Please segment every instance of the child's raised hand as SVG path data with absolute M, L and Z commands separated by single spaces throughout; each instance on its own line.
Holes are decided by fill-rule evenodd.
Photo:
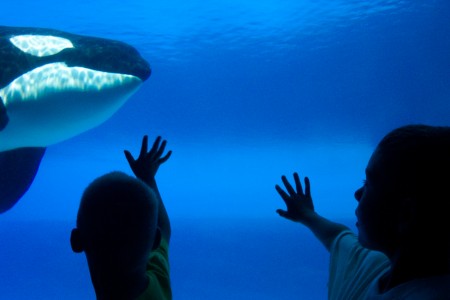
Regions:
M 286 192 L 278 185 L 274 186 L 286 204 L 287 210 L 278 209 L 276 212 L 281 216 L 290 220 L 298 222 L 303 222 L 308 214 L 314 213 L 314 207 L 310 191 L 310 182 L 308 177 L 305 177 L 305 191 L 304 191 L 298 175 L 297 173 L 293 173 L 296 189 L 295 191 L 294 189 L 285 176 L 282 176 L 282 180 L 287 192 Z
M 154 181 L 154 178 L 160 165 L 167 161 L 171 155 L 172 151 L 168 151 L 165 156 L 161 157 L 164 151 L 166 146 L 166 140 L 161 141 L 161 137 L 159 136 L 156 138 L 152 147 L 149 152 L 147 152 L 148 146 L 148 137 L 146 134 L 143 138 L 140 152 L 139 156 L 136 160 L 127 149 L 123 151 L 129 164 L 132 170 L 136 177 L 140 179 L 149 184 Z

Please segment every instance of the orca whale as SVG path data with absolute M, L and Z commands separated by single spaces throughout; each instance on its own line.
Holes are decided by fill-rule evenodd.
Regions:
M 12 208 L 29 188 L 37 172 L 46 147 L 72 137 L 100 125 L 114 114 L 151 74 L 150 66 L 134 47 L 120 41 L 74 34 L 53 29 L 0 26 L 0 214 Z

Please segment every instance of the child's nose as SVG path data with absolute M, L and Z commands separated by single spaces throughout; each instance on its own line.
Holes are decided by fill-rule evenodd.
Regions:
M 363 188 L 359 188 L 359 189 L 355 191 L 354 195 L 355 199 L 359 202 L 360 198 L 361 199 Z

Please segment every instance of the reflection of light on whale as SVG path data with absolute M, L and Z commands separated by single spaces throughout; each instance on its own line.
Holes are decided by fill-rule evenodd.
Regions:
M 142 82 L 137 76 L 97 71 L 81 67 L 68 67 L 63 63 L 52 63 L 37 68 L 17 78 L 7 86 L 0 90 L 0 96 L 3 100 L 10 120 L 8 125 L 0 134 L 0 151 L 29 146 L 46 146 L 56 143 L 85 131 L 98 125 L 106 120 L 125 103 L 127 99 L 136 91 Z
M 69 48 L 74 48 L 73 44 L 67 39 L 53 36 L 33 35 L 18 35 L 20 36 L 15 36 L 9 39 L 12 44 L 24 52 L 38 57 L 48 56 L 53 55 L 58 53 L 64 49 Z

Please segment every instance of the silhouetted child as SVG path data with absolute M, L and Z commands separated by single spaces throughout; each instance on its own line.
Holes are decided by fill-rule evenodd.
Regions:
M 79 208 L 76 227 L 71 233 L 71 246 L 75 253 L 85 252 L 93 285 L 98 300 L 157 299 L 172 299 L 169 273 L 168 248 L 171 232 L 170 223 L 155 180 L 155 176 L 160 165 L 170 157 L 171 151 L 162 157 L 167 141 L 161 142 L 160 136 L 156 139 L 151 150 L 147 152 L 148 137 L 144 136 L 139 157 L 135 160 L 128 150 L 124 152 L 132 170 L 138 179 L 121 172 L 113 172 L 102 176 L 93 181 L 84 191 Z
M 294 172 L 295 190 L 283 175 L 282 179 L 287 193 L 277 185 L 276 189 L 287 205 L 287 210 L 276 210 L 283 217 L 301 223 L 309 228 L 330 252 L 329 299 L 440 299 L 450 299 L 450 212 L 449 208 L 450 198 L 450 127 L 437 127 L 422 125 L 409 125 L 394 130 L 383 138 L 372 155 L 366 169 L 366 179 L 363 186 L 355 192 L 355 198 L 359 202 L 356 210 L 358 237 L 345 226 L 322 217 L 315 211 L 311 196 L 309 179 L 305 177 L 305 187 L 304 191 L 297 173 Z

